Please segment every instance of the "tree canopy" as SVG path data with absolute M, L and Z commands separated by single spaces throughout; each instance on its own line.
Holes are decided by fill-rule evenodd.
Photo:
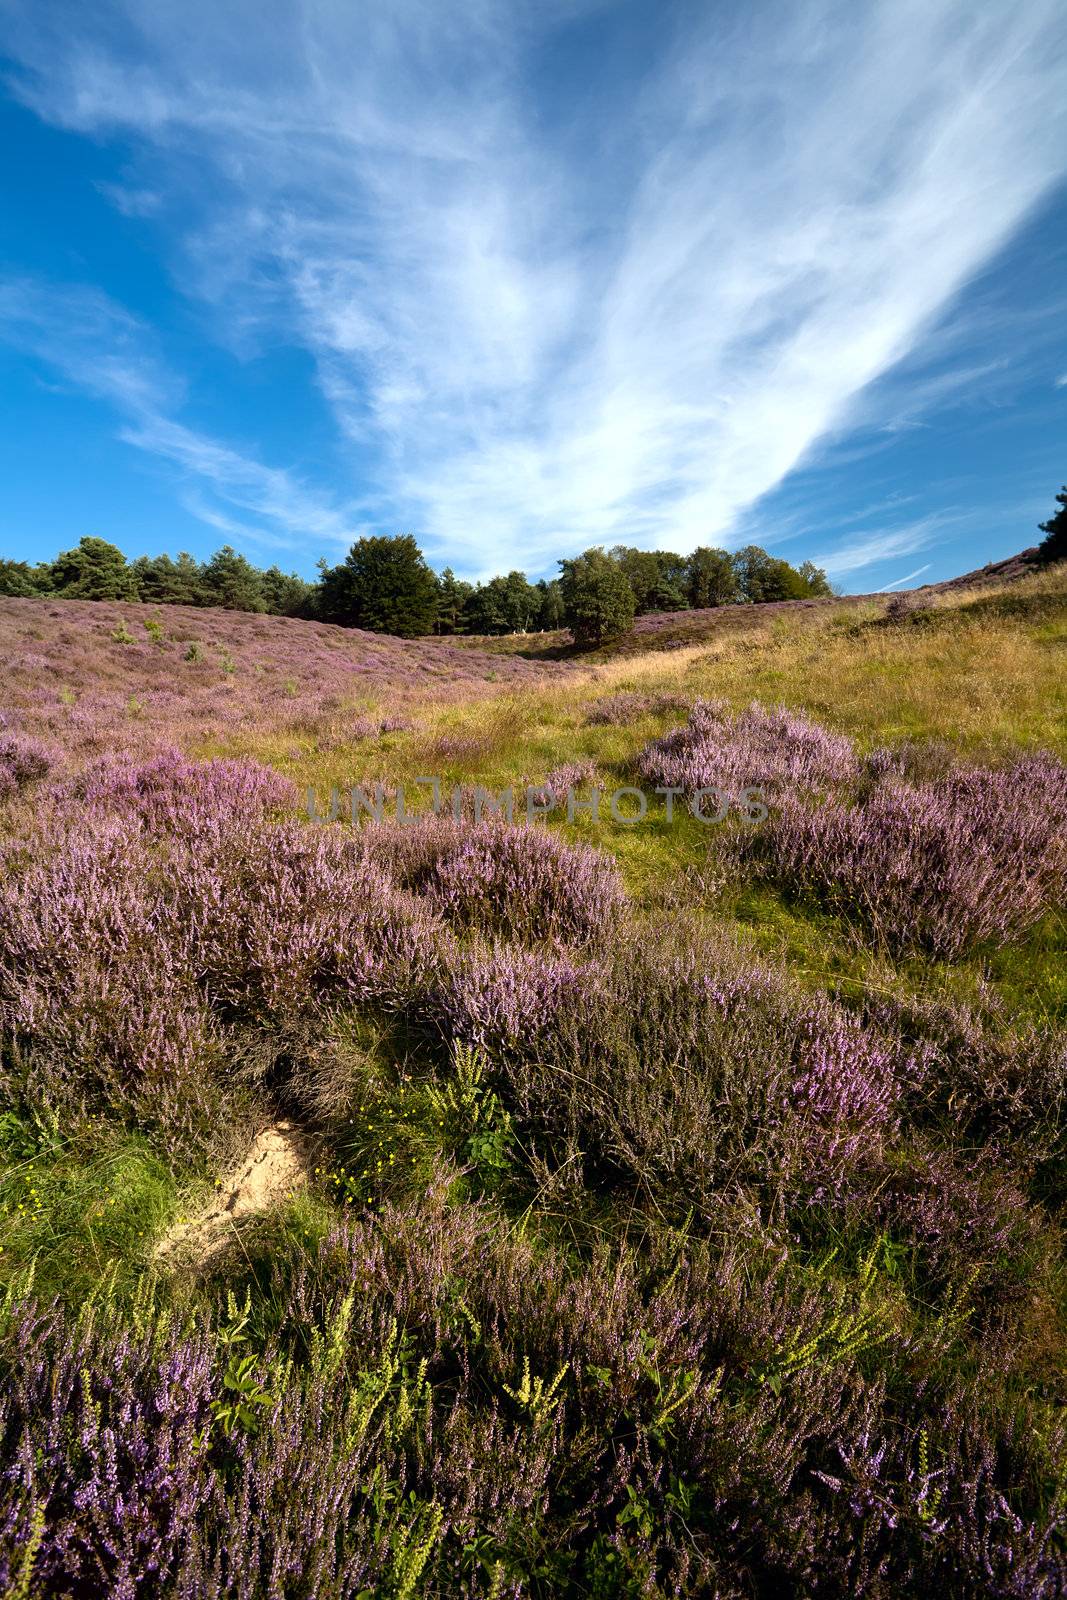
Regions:
M 573 559 L 561 561 L 561 591 L 565 618 L 577 644 L 597 646 L 621 635 L 632 625 L 635 613 L 635 596 L 621 565 L 598 546 Z
M 275 565 L 263 571 L 227 544 L 202 563 L 189 554 L 142 556 L 129 563 L 119 547 L 90 535 L 49 563 L 0 560 L 0 594 L 29 599 L 40 595 L 224 608 L 312 618 L 410 637 L 431 633 L 487 635 L 557 629 L 570 625 L 580 643 L 604 642 L 644 612 L 824 596 L 831 592 L 825 573 L 808 560 L 796 568 L 753 544 L 733 553 L 703 545 L 687 556 L 618 544 L 608 552 L 599 547 L 560 563 L 560 577 L 533 582 L 519 569 L 473 584 L 458 578 L 450 567 L 435 576 L 412 535 L 383 535 L 360 538 L 337 566 L 320 560 L 318 581 L 310 582 Z M 1063 509 L 1043 530 L 1052 530 L 1042 549 L 1062 539 Z
M 323 570 L 320 588 L 320 608 L 323 619 L 409 638 L 434 632 L 438 605 L 438 584 L 412 535 L 364 537 L 352 546 L 343 564 Z
M 138 596 L 136 580 L 121 550 L 99 537 L 87 536 L 81 538 L 77 546 L 60 554 L 51 567 L 51 592 L 62 598 L 94 600 L 136 600 Z
M 1067 558 L 1067 484 L 1055 498 L 1059 509 L 1049 520 L 1039 525 L 1040 529 L 1046 536 L 1038 548 L 1039 559 L 1047 565 Z

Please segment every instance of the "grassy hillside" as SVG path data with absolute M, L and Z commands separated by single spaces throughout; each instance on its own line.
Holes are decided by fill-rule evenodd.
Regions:
M 442 1596 L 1062 1595 L 1067 1587 L 1067 1430 L 1064 1401 L 1067 1048 L 1067 568 L 1001 586 L 939 590 L 911 610 L 873 599 L 644 618 L 619 648 L 556 662 L 553 639 L 411 644 L 297 621 L 163 608 L 0 600 L 0 1435 L 0 1591 L 27 1595 Z M 351 826 L 343 801 L 353 785 L 416 797 L 419 776 L 457 790 L 458 817 Z M 541 790 L 545 816 L 528 824 L 471 820 L 474 786 Z M 651 796 L 640 824 L 613 819 L 607 797 L 625 785 Z M 714 787 L 730 802 L 722 823 L 691 815 L 689 796 Z M 760 788 L 768 814 L 746 821 L 739 795 Z M 338 821 L 308 822 L 307 789 L 325 815 L 337 790 Z M 565 806 L 604 790 L 599 819 Z

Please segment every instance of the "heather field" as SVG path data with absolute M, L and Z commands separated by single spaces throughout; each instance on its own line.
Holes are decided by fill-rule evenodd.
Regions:
M 578 656 L 563 635 L 454 643 L 400 640 L 304 621 L 189 608 L 25 599 L 0 601 L 0 1594 L 269 1600 L 443 1597 L 1061 1597 L 1067 1594 L 1067 1271 L 1062 1223 L 1067 1195 L 1067 566 L 1001 586 L 643 618 L 618 645 Z M 518 794 L 515 821 L 478 816 L 478 787 Z M 351 815 L 352 787 L 383 796 L 383 820 Z M 440 779 L 444 813 L 434 817 L 419 777 Z M 400 788 L 415 820 L 391 815 Z

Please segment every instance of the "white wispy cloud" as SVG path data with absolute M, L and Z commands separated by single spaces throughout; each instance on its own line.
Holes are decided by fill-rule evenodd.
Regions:
M 919 576 L 930 570 L 932 563 L 926 563 L 908 574 L 885 585 L 875 592 L 880 593 L 888 593 L 909 583 Z
M 544 59 L 580 7 L 483 0 L 456 8 L 421 0 L 357 9 L 321 0 L 291 0 L 271 8 L 269 28 L 251 2 L 104 6 L 101 12 L 14 2 L 6 28 L 23 98 L 49 120 L 97 135 L 114 129 L 140 137 L 147 192 L 191 174 L 189 222 L 174 259 L 185 286 L 220 307 L 220 331 L 301 341 L 315 358 L 321 386 L 381 518 L 420 528 L 431 555 L 474 574 L 521 562 L 533 569 L 586 543 L 619 540 L 680 548 L 731 535 L 743 514 L 861 412 L 863 392 L 922 342 L 937 317 L 1067 170 L 1064 19 L 1058 0 L 976 8 L 969 0 L 817 0 L 665 12 L 658 55 L 626 61 L 577 101 L 545 89 Z M 215 479 L 238 505 L 246 495 L 278 522 L 287 515 L 287 491 L 265 467 L 250 488 L 224 452 L 194 451 L 179 431 L 137 426 L 134 442 Z M 913 528 L 847 541 L 822 559 L 838 575 L 917 547 Z M 952 374 L 928 377 L 931 399 L 952 390 Z M 333 537 L 331 513 L 307 537 Z
M 98 181 L 95 186 L 123 215 L 132 218 L 144 218 L 153 216 L 159 211 L 163 203 L 163 197 L 159 192 L 151 189 L 103 181 Z
M 339 508 L 286 470 L 267 466 L 175 420 L 172 414 L 185 399 L 184 387 L 153 348 L 152 330 L 94 288 L 51 285 L 27 279 L 0 281 L 0 337 L 39 359 L 63 379 L 111 405 L 121 417 L 117 435 L 129 445 L 170 462 L 201 490 L 186 495 L 187 506 L 206 523 L 239 536 L 292 550 L 310 542 L 344 547 L 364 528 L 353 511 Z M 261 519 L 259 525 L 239 524 L 226 514 L 226 506 Z
M 290 546 L 295 535 L 317 546 L 325 542 L 346 546 L 357 535 L 358 521 L 324 501 L 322 497 L 305 486 L 288 471 L 267 466 L 162 415 L 144 414 L 134 423 L 121 429 L 120 438 L 133 446 L 173 462 L 191 476 L 209 485 L 227 504 L 262 518 L 276 529 L 288 530 Z M 214 525 L 234 527 L 235 523 L 216 520 Z
M 843 543 L 813 558 L 831 577 L 840 578 L 890 559 L 923 550 L 943 534 L 951 522 L 946 516 L 930 516 L 905 525 L 860 533 L 846 538 Z

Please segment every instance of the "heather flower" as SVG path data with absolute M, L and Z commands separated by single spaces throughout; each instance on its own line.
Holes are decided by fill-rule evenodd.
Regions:
M 485 1047 L 493 1056 L 513 1049 L 534 1050 L 559 1027 L 563 1014 L 584 1009 L 597 982 L 597 968 L 579 966 L 572 961 L 500 945 L 466 950 L 448 964 L 430 998 L 430 1014 L 445 1036 Z
M 736 796 L 749 787 L 761 788 L 772 801 L 788 792 L 821 792 L 853 783 L 860 768 L 852 741 L 781 707 L 768 711 L 756 703 L 734 716 L 723 702 L 697 702 L 687 724 L 650 743 L 638 759 L 638 769 L 643 779 L 660 787 L 673 787 L 691 795 L 702 788 Z
M 943 779 L 911 786 L 886 781 L 859 804 L 831 798 L 814 807 L 795 795 L 784 796 L 767 826 L 753 832 L 748 844 L 751 858 L 769 874 L 794 887 L 815 894 L 833 908 L 860 919 L 895 949 L 921 948 L 948 961 L 981 942 L 1004 943 L 1019 937 L 1062 898 L 1067 884 L 1067 768 L 1049 756 L 1031 756 L 1003 769 L 961 767 Z
M 11 732 L 0 731 L 0 800 L 14 793 L 21 787 L 45 775 L 53 765 L 54 755 L 41 741 L 27 736 Z
M 836 1006 L 801 994 L 773 969 L 740 957 L 724 944 L 664 932 L 638 948 L 623 944 L 610 960 L 575 966 L 505 951 L 472 952 L 451 966 L 434 1002 L 445 1031 L 484 1046 L 493 1057 L 511 1109 L 526 1126 L 577 1144 L 603 1161 L 602 1182 L 620 1176 L 687 1204 L 718 1205 L 724 1188 L 748 1182 L 778 1193 L 784 1185 L 836 1191 L 854 1165 L 891 1135 L 901 1089 L 913 1070 L 900 1046 L 864 1029 Z
M 585 720 L 590 725 L 627 725 L 645 716 L 673 713 L 687 713 L 693 703 L 686 697 L 671 693 L 646 693 L 638 691 L 621 691 L 596 700 L 588 709 Z
M 57 844 L 23 861 L 0 886 L 0 1035 L 33 1048 L 39 1082 L 68 1103 L 89 1094 L 130 1110 L 140 1126 L 162 1130 L 170 1150 L 186 1150 L 214 1116 L 231 1070 L 233 1025 L 265 1030 L 338 1005 L 399 1009 L 436 968 L 443 932 L 434 914 L 401 890 L 341 832 L 309 829 L 299 824 L 250 824 L 238 814 L 211 812 L 201 797 L 195 803 L 203 828 L 152 838 L 136 813 L 91 815 L 79 820 Z
M 589 758 L 565 763 L 551 770 L 544 779 L 541 788 L 556 807 L 564 809 L 567 805 L 569 796 L 594 785 L 597 777 L 596 763 Z
M 270 768 L 247 760 L 216 760 L 205 763 L 192 762 L 175 749 L 165 749 L 146 761 L 131 757 L 103 757 L 56 793 L 61 805 L 77 801 L 89 812 L 136 816 L 153 832 L 221 827 L 231 822 L 244 825 L 275 811 L 293 811 L 297 801 L 296 786 Z
M 423 896 L 458 929 L 476 928 L 524 939 L 546 939 L 579 945 L 611 931 L 626 897 L 613 860 L 588 846 L 569 844 L 547 829 L 488 821 L 473 825 L 450 818 L 428 816 L 407 827 L 365 829 L 367 846 L 405 888 Z

